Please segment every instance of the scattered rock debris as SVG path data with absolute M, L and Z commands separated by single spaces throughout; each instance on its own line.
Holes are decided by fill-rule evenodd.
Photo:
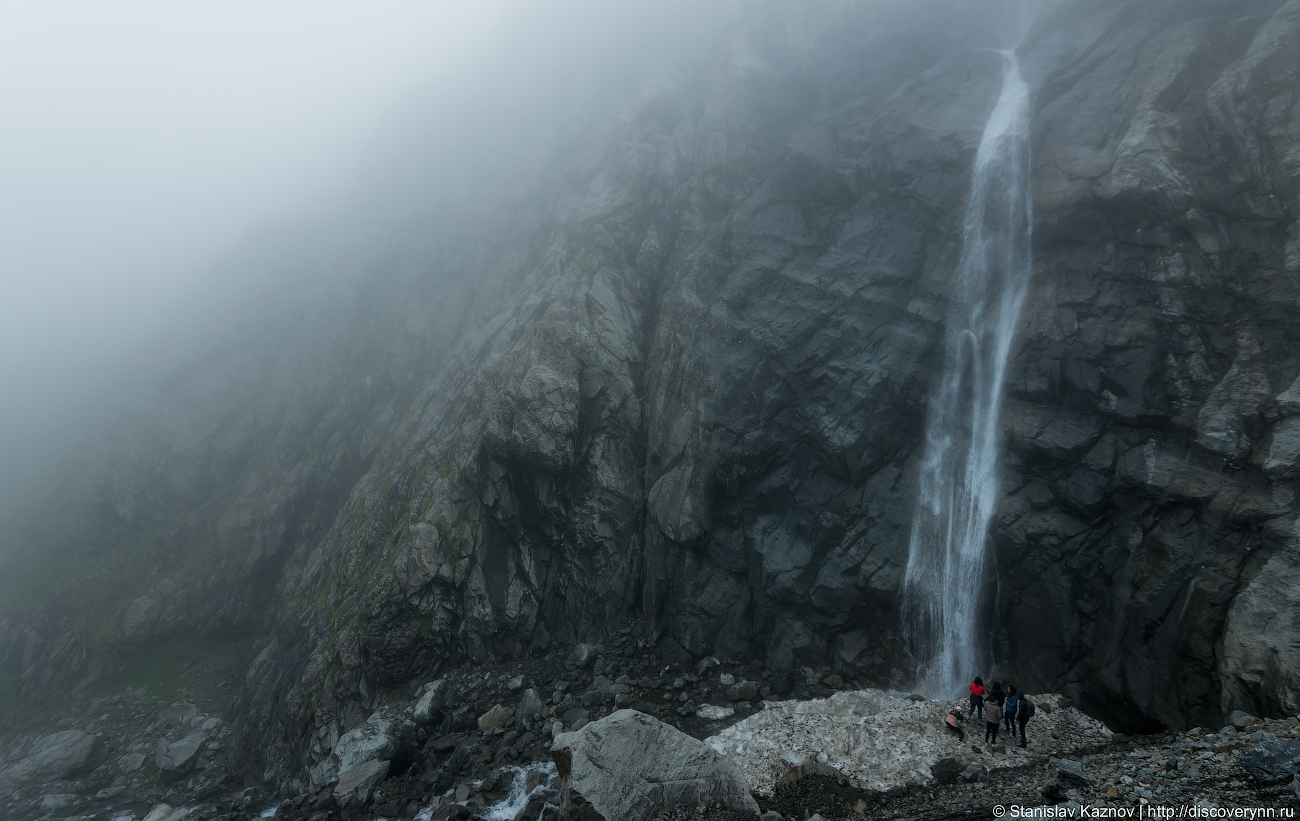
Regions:
M 799 669 L 783 672 L 717 658 L 689 667 L 671 666 L 649 651 L 645 636 L 632 627 L 610 643 L 518 664 L 460 667 L 381 696 L 376 709 L 345 727 L 338 716 L 318 728 L 310 775 L 278 795 L 242 764 L 247 757 L 216 703 L 170 702 L 138 691 L 68 709 L 71 720 L 50 731 L 0 737 L 0 816 L 9 821 L 75 818 L 91 821 L 371 821 L 375 819 L 553 821 L 561 819 L 561 780 L 552 749 L 553 740 L 627 707 L 734 757 L 767 821 L 781 819 L 947 819 L 993 817 L 994 806 L 1086 805 L 1093 808 L 1168 805 L 1295 807 L 1293 752 L 1300 743 L 1300 721 L 1234 714 L 1225 728 L 1143 737 L 1112 735 L 1058 697 L 1043 694 L 1023 752 L 1006 739 L 989 748 L 974 726 L 961 744 L 938 725 L 949 705 L 866 689 L 846 671 Z M 747 815 L 716 802 L 663 810 L 662 818 L 737 821 Z M 771 727 L 803 732 L 773 766 Z M 856 762 L 845 758 L 853 744 L 846 727 L 877 740 Z M 30 776 L 47 760 L 57 765 L 46 780 Z M 579 818 L 582 798 L 570 796 L 568 811 Z M 490 725 L 481 729 L 479 719 L 499 706 Z M 819 734 L 821 748 L 809 743 L 808 729 Z

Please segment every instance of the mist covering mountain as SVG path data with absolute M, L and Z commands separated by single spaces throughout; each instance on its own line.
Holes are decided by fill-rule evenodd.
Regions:
M 771 668 L 845 669 L 861 680 L 906 690 L 916 667 L 900 638 L 899 607 L 929 395 L 936 377 L 974 152 L 1001 84 L 1001 49 L 1015 46 L 1033 97 L 1034 267 L 1005 386 L 1003 495 L 991 536 L 997 570 L 984 641 L 1002 672 L 1033 691 L 1062 692 L 1117 731 L 1216 726 L 1234 709 L 1275 716 L 1300 713 L 1300 500 L 1300 1 L 1063 0 L 1038 6 L 938 1 L 920 3 L 760 2 L 566 14 L 540 30 L 530 15 L 492 57 L 392 117 L 346 198 L 298 222 L 269 226 L 222 256 L 209 282 L 164 320 L 147 357 L 126 366 L 87 425 L 68 425 L 57 480 L 5 530 L 0 601 L 0 696 L 13 716 L 100 692 L 152 648 L 237 642 L 248 658 L 233 688 L 249 773 L 303 786 L 336 739 L 396 692 L 456 664 L 541 657 L 642 624 L 665 660 L 758 659 Z

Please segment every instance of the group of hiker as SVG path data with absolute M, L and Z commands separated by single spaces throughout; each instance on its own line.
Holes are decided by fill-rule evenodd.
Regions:
M 984 721 L 986 726 L 984 739 L 986 744 L 996 744 L 1001 733 L 1014 741 L 1019 727 L 1019 747 L 1027 747 L 1026 725 L 1035 713 L 1034 703 L 1012 685 L 994 681 L 987 689 L 978 675 L 969 686 L 970 696 L 969 713 L 964 714 L 960 708 L 953 709 L 945 718 L 945 727 L 956 734 L 960 742 L 964 742 L 965 734 L 962 725 L 968 716 Z

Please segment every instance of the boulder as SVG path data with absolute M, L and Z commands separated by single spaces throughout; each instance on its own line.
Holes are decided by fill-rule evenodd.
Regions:
M 581 643 L 574 647 L 567 660 L 569 664 L 576 668 L 581 669 L 588 667 L 594 662 L 599 651 L 597 645 Z
M 972 763 L 965 767 L 958 775 L 959 779 L 966 782 L 974 782 L 983 780 L 985 773 L 984 768 L 977 764 Z
M 646 821 L 679 806 L 719 805 L 757 817 L 759 808 L 738 766 L 698 740 L 643 713 L 625 708 L 576 731 L 557 735 L 551 751 L 561 778 L 561 800 L 566 808 L 585 804 L 601 816 L 632 821 Z
M 510 711 L 501 704 L 496 704 L 485 713 L 478 718 L 477 722 L 479 730 L 484 732 L 503 727 L 509 719 L 511 715 Z
M 1295 776 L 1300 770 L 1300 739 L 1278 739 L 1255 744 L 1238 750 L 1237 755 L 1240 763 L 1255 779 L 1265 782 L 1281 781 Z
M 35 742 L 24 759 L 0 774 L 5 781 L 45 783 L 64 779 L 93 768 L 104 752 L 102 742 L 95 736 L 76 730 L 66 730 L 46 736 Z
M 757 682 L 744 680 L 726 688 L 726 696 L 729 700 L 736 701 L 753 701 L 759 696 L 759 686 Z
M 590 721 L 590 716 L 587 710 L 580 707 L 571 707 L 563 712 L 560 717 L 564 725 L 572 730 L 576 730 L 580 729 Z
M 544 708 L 544 704 L 540 695 L 535 688 L 529 688 L 523 694 L 520 702 L 515 712 L 516 723 L 523 724 L 526 720 L 540 716 Z
M 173 807 L 165 803 L 161 803 L 154 806 L 145 816 L 143 821 L 164 821 L 169 818 L 173 811 Z
M 44 813 L 50 814 L 68 809 L 80 802 L 81 797 L 75 794 L 46 794 L 41 797 L 39 805 L 40 810 Z
M 126 640 L 131 643 L 146 638 L 152 633 L 161 608 L 161 603 L 153 596 L 147 594 L 132 601 L 126 609 L 123 615 L 123 633 Z
M 931 774 L 937 783 L 944 784 L 951 784 L 956 783 L 958 777 L 966 767 L 964 763 L 954 757 L 948 757 L 939 760 L 930 767 Z
M 178 702 L 160 712 L 155 723 L 159 729 L 167 729 L 187 725 L 200 714 L 198 708 L 188 703 Z
M 778 672 L 771 680 L 770 685 L 772 694 L 783 697 L 790 695 L 793 691 L 795 686 L 795 677 L 793 673 L 789 671 Z
M 445 703 L 447 685 L 445 679 L 439 679 L 427 685 L 423 693 L 417 700 L 413 708 L 413 720 L 418 724 L 427 726 L 436 723 L 441 716 Z
M 1229 721 L 1233 727 L 1240 730 L 1252 725 L 1260 723 L 1258 718 L 1242 710 L 1234 710 L 1229 716 Z
M 357 765 L 341 773 L 334 791 L 335 797 L 342 808 L 364 805 L 369 799 L 375 787 L 385 779 L 391 766 L 388 760 L 371 760 Z
M 194 769 L 199 757 L 206 748 L 208 740 L 206 732 L 196 731 L 175 742 L 159 741 L 156 749 L 155 762 L 158 768 L 160 777 L 163 781 L 172 781 L 180 779 Z
M 340 736 L 333 748 L 333 754 L 338 759 L 340 775 L 362 764 L 377 760 L 389 761 L 398 749 L 398 724 L 391 719 L 376 714 L 371 716 L 364 724 Z
M 1092 782 L 1085 774 L 1081 763 L 1070 759 L 1060 759 L 1049 765 L 1055 768 L 1058 779 L 1071 788 L 1085 789 L 1092 787 Z
M 735 713 L 735 709 L 729 706 L 718 706 L 705 704 L 695 711 L 695 716 L 702 719 L 713 721 L 720 720 L 732 717 Z
M 147 759 L 146 755 L 142 753 L 129 753 L 119 758 L 119 768 L 121 772 L 126 773 L 133 772 L 141 768 Z
M 164 802 L 153 807 L 148 814 L 144 817 L 143 821 L 182 821 L 191 817 L 193 813 L 191 809 L 183 808 L 175 808 Z

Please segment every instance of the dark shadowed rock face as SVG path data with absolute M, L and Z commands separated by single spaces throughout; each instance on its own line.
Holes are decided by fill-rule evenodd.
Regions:
M 906 687 L 912 667 L 895 636 L 917 463 L 975 146 L 998 90 L 1000 58 L 980 38 L 850 22 L 825 9 L 804 19 L 770 10 L 749 18 L 700 69 L 654 83 L 547 181 L 520 185 L 514 203 L 394 250 L 358 240 L 336 273 L 268 304 L 162 381 L 92 461 L 58 527 L 60 544 L 96 555 L 147 545 L 160 572 L 122 585 L 114 646 L 137 646 L 180 631 L 245 632 L 275 627 L 244 681 L 248 739 L 282 779 L 322 764 L 328 744 L 370 713 L 384 688 L 421 678 L 452 657 L 507 658 L 601 640 L 629 619 L 647 619 L 665 657 L 761 657 L 771 665 L 852 668 L 864 679 Z M 1068 0 L 1035 25 L 1019 51 L 1034 97 L 1035 271 L 1009 373 L 1003 499 L 993 534 L 1000 584 L 990 600 L 990 643 L 1006 674 L 1028 691 L 1062 691 L 1120 730 L 1216 722 L 1233 708 L 1265 715 L 1300 711 L 1298 499 L 1300 431 L 1300 1 Z M 0 662 L 18 670 L 27 689 L 92 680 L 102 662 L 63 611 L 47 610 L 0 622 Z

